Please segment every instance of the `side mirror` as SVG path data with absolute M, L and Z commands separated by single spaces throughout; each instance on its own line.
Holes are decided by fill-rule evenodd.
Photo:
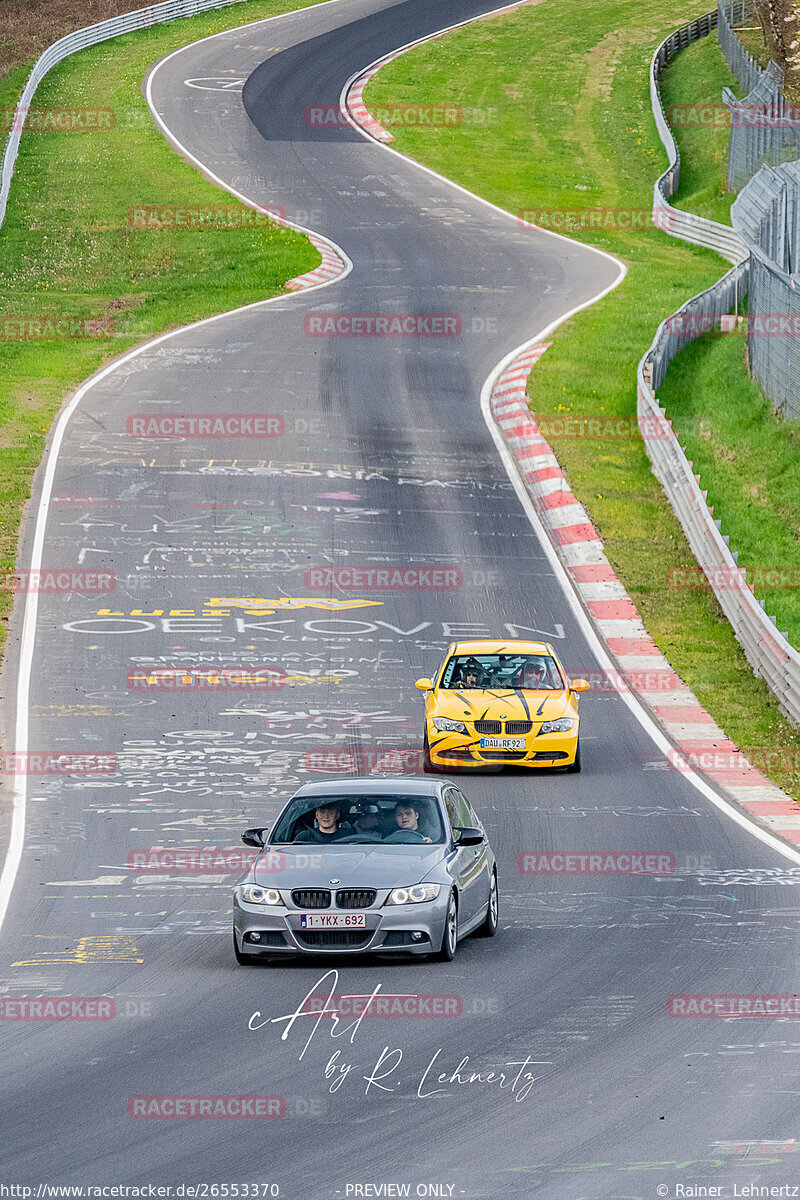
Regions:
M 415 683 L 415 687 L 422 691 L 432 691 L 434 686 L 432 679 L 428 678 L 420 678 Z
M 241 840 L 245 845 L 260 849 L 265 846 L 264 831 L 262 828 L 252 828 L 244 831 L 241 836 Z
M 569 686 L 570 690 L 577 693 L 590 690 L 591 684 L 586 680 L 581 678 L 577 678 L 570 681 Z
M 485 840 L 484 835 L 480 829 L 473 827 L 464 827 L 453 830 L 456 835 L 456 843 L 458 847 L 475 846 L 482 844 Z

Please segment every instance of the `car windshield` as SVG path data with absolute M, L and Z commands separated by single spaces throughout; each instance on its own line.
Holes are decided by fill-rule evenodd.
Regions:
M 445 666 L 440 687 L 451 690 L 470 688 L 491 689 L 563 690 L 565 682 L 553 657 L 547 654 L 509 653 L 454 655 Z
M 424 842 L 439 843 L 444 842 L 444 832 L 438 804 L 432 796 L 398 795 L 358 795 L 334 794 L 311 797 L 298 797 L 292 800 L 280 818 L 270 844 L 296 844 L 311 843 L 315 845 L 351 843 L 372 844 L 419 844 Z

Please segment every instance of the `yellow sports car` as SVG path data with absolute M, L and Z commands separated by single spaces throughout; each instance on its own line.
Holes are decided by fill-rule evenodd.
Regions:
M 578 693 L 588 690 L 591 685 L 584 679 L 569 680 L 550 643 L 530 641 L 473 641 L 452 643 L 436 679 L 418 679 L 415 686 L 425 694 L 424 770 L 429 771 L 507 764 L 545 768 L 562 767 L 571 772 L 581 771 L 579 732 Z

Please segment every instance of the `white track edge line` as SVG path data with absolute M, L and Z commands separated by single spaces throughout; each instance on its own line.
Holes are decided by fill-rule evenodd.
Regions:
M 540 521 L 513 457 L 507 446 L 491 412 L 491 397 L 494 385 L 506 368 L 521 354 L 531 348 L 576 313 L 596 303 L 619 285 L 627 272 L 626 265 L 609 253 L 584 242 L 576 243 L 611 260 L 620 268 L 616 280 L 589 300 L 564 313 L 504 357 L 487 378 L 481 392 L 481 410 L 502 462 L 549 562 L 581 629 L 595 653 L 599 664 L 607 670 L 616 669 L 579 598 L 573 581 Z M 701 794 L 741 827 L 793 863 L 800 865 L 800 852 L 755 822 L 722 796 L 687 764 L 687 770 L 681 773 Z M 340 95 L 340 109 L 353 127 L 382 150 L 395 155 L 497 212 L 516 220 L 512 214 L 432 169 L 375 138 L 354 121 L 347 109 L 347 95 L 354 82 L 362 75 L 390 56 L 383 56 L 350 77 Z M 625 686 L 620 691 L 624 703 L 664 756 L 675 749 L 653 717 Z M 392 55 L 391 59 L 444 33 L 460 28 L 483 17 L 476 17 L 409 44 Z M 543 228 L 539 231 L 575 245 L 577 240 Z M 483 16 L 497 15 L 510 9 L 507 5 Z
M 610 671 L 617 671 L 591 620 L 580 601 L 573 581 L 540 521 L 530 496 L 517 468 L 516 461 L 507 446 L 491 412 L 491 398 L 494 383 L 504 367 L 520 353 L 547 335 L 576 313 L 600 300 L 611 288 L 606 288 L 594 298 L 568 311 L 504 358 L 485 381 L 481 394 L 481 408 L 485 422 L 494 441 L 509 477 L 574 615 L 601 667 Z M 800 851 L 795 850 L 733 806 L 687 764 L 687 769 L 679 773 L 718 808 L 748 832 L 795 864 L 800 865 Z M 665 757 L 675 749 L 655 720 L 626 686 L 620 686 L 620 696 L 641 726 Z
M 590 300 L 568 312 L 506 356 L 488 378 L 481 393 L 481 410 L 504 466 L 538 538 L 561 583 L 567 599 L 601 664 L 611 668 L 611 663 L 576 594 L 571 580 L 541 525 L 512 458 L 484 400 L 490 405 L 491 387 L 496 378 L 515 357 L 575 313 L 592 304 L 619 285 L 628 268 L 611 254 L 587 243 L 578 244 L 617 263 L 621 272 L 614 282 Z M 58 453 L 69 419 L 88 390 L 114 370 L 147 349 L 188 330 L 280 300 L 292 298 L 284 295 L 246 305 L 176 329 L 134 348 L 82 385 L 60 416 L 48 457 L 42 494 L 37 513 L 31 571 L 40 560 Z M 26 814 L 27 776 L 15 776 L 11 835 L 0 879 L 0 930 L 4 921 L 23 850 Z M 38 604 L 37 593 L 27 593 L 20 650 L 20 671 L 17 692 L 16 744 L 24 730 L 23 746 L 27 747 L 28 719 L 28 698 Z M 262 206 L 224 183 L 174 137 L 151 103 L 151 84 L 157 70 L 174 56 L 191 47 L 241 29 L 294 15 L 305 10 L 296 10 L 214 33 L 173 51 L 154 66 L 147 76 L 146 95 L 148 105 L 167 139 L 229 193 L 261 211 Z M 352 119 L 345 105 L 349 88 L 374 62 L 353 75 L 340 94 L 340 107 L 349 123 L 366 139 L 497 212 L 516 220 L 514 215 L 371 136 Z M 795 852 L 737 811 L 691 770 L 685 773 L 697 789 L 734 820 L 790 860 L 800 864 L 800 852 Z M 623 699 L 655 743 L 665 753 L 672 747 L 655 723 L 629 694 L 622 690 Z M 318 290 L 344 278 L 353 270 L 353 264 L 344 251 L 329 239 L 325 239 L 341 253 L 346 268 L 341 275 L 310 290 Z M 424 41 L 483 18 L 511 10 L 506 6 L 436 32 Z M 574 245 L 574 239 L 543 228 L 540 232 Z M 286 225 L 316 237 L 325 236 L 287 221 Z M 340 0 L 321 0 L 320 4 L 307 6 L 310 11 Z
M 341 257 L 345 268 L 333 279 L 296 291 L 254 302 L 186 325 L 160 335 L 133 348 L 92 376 L 79 387 L 57 420 L 51 445 L 46 451 L 46 465 L 42 491 L 37 510 L 30 564 L 30 571 L 40 570 L 50 500 L 60 450 L 69 420 L 87 392 L 108 375 L 146 350 L 187 331 L 278 301 L 288 301 L 339 282 L 353 271 L 353 263 L 341 247 L 325 236 L 286 220 L 284 225 L 327 242 Z M 27 753 L 29 725 L 29 696 L 38 609 L 38 593 L 28 591 L 24 609 L 16 697 L 14 753 Z M 15 773 L 10 837 L 0 876 L 0 931 L 3 926 L 23 852 L 27 810 L 27 775 Z M 249 206 L 264 211 L 262 206 L 224 183 L 174 137 L 153 106 L 151 96 L 151 83 L 158 69 L 176 54 L 204 42 L 250 27 L 302 13 L 307 9 L 299 9 L 230 28 L 197 40 L 175 50 L 154 65 L 147 75 L 146 100 L 165 137 L 221 187 Z M 322 0 L 318 4 L 306 6 L 308 11 L 316 10 L 341 0 Z
M 440 36 L 445 33 L 457 30 L 477 21 L 509 12 L 514 8 L 523 6 L 528 0 L 517 0 L 516 4 L 489 11 L 467 20 L 444 28 L 404 46 L 377 59 L 352 75 L 343 86 L 339 99 L 340 111 L 348 122 L 363 138 L 421 171 L 447 184 L 464 195 L 503 216 L 512 219 L 519 225 L 519 217 L 443 175 L 434 169 L 403 153 L 375 137 L 355 121 L 347 106 L 348 93 L 359 78 L 376 65 L 386 65 L 402 54 Z M 617 287 L 627 272 L 627 266 L 613 255 L 589 243 L 584 243 L 553 230 L 532 225 L 537 233 L 558 239 L 573 247 L 577 246 L 606 258 L 613 262 L 622 271 L 612 287 Z M 590 299 L 589 304 L 596 302 Z

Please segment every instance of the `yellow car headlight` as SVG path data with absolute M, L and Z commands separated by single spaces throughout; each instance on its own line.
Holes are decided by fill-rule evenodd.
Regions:
M 554 733 L 562 733 L 570 731 L 574 724 L 574 720 L 567 717 L 544 722 L 539 731 L 540 734 Z
M 434 717 L 433 724 L 436 729 L 441 732 L 445 732 L 466 733 L 466 725 L 462 722 L 443 717 Z

